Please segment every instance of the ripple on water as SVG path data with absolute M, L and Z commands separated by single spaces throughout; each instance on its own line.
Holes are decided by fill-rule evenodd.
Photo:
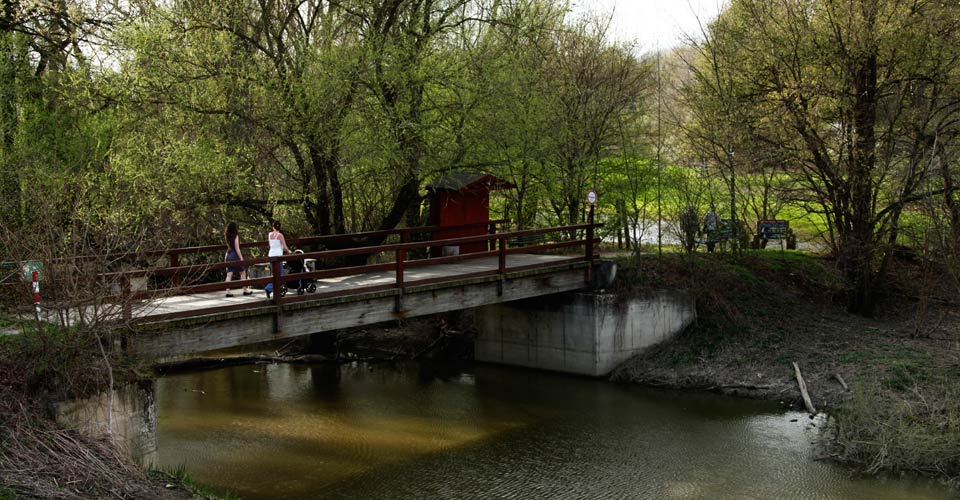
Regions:
M 946 499 L 947 492 L 929 483 L 852 477 L 842 469 L 813 459 L 810 441 L 816 436 L 807 419 L 761 403 L 646 390 L 573 377 L 494 367 L 479 367 L 471 374 L 424 375 L 415 365 L 345 367 L 331 374 L 330 370 L 280 365 L 257 370 L 241 367 L 162 378 L 158 383 L 158 437 L 161 466 L 185 465 L 196 480 L 250 500 L 261 498 L 468 499 L 749 499 L 852 500 Z

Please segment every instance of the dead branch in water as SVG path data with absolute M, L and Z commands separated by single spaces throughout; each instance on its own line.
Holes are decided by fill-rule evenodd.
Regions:
M 816 414 L 817 412 L 811 400 L 805 383 L 798 365 L 796 362 L 792 362 L 793 366 L 795 370 L 795 374 L 801 394 L 803 400 L 807 410 L 811 414 Z

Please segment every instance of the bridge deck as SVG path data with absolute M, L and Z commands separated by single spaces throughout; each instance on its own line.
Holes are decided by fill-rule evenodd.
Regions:
M 171 315 L 184 316 L 194 311 L 202 315 L 204 310 L 210 310 L 240 304 L 248 304 L 253 308 L 259 303 L 266 305 L 270 304 L 263 290 L 255 289 L 253 295 L 242 296 L 239 289 L 233 289 L 234 297 L 226 297 L 223 291 L 166 297 L 143 302 L 141 307 L 136 308 L 133 316 L 150 321 L 150 316 Z M 484 257 L 454 263 L 430 265 L 408 268 L 404 273 L 404 284 L 410 286 L 416 286 L 418 281 L 448 279 L 470 274 L 496 271 L 498 267 L 497 257 Z M 364 289 L 396 283 L 396 273 L 392 271 L 383 271 L 315 280 L 317 292 L 312 294 L 308 293 L 304 297 L 333 294 L 345 296 L 350 295 L 354 291 L 361 294 Z M 524 268 L 548 265 L 569 260 L 569 256 L 524 254 L 512 254 L 507 256 L 506 268 L 511 269 Z M 286 275 L 289 280 L 296 280 L 296 274 Z M 287 297 L 296 296 L 296 292 L 292 290 Z

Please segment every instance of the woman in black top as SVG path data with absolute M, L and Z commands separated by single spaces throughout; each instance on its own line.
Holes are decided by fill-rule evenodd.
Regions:
M 225 262 L 231 262 L 242 261 L 243 257 L 240 248 L 240 244 L 237 226 L 235 222 L 230 222 L 225 229 L 224 236 L 228 251 L 225 256 Z M 232 266 L 226 268 L 226 283 L 231 281 L 234 273 L 238 273 L 241 281 L 246 279 L 246 272 L 244 267 L 240 266 Z M 243 295 L 250 295 L 253 293 L 247 287 L 243 287 Z M 233 297 L 228 288 L 226 291 L 226 297 Z

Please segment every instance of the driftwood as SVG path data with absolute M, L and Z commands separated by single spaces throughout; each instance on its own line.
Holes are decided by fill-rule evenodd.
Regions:
M 256 354 L 251 355 L 230 356 L 214 358 L 206 357 L 193 358 L 189 360 L 160 364 L 155 366 L 156 370 L 161 373 L 217 367 L 222 367 L 257 364 L 288 363 L 301 363 L 345 362 L 349 360 L 334 359 L 318 354 L 296 355 L 276 355 Z M 366 361 L 359 358 L 355 359 L 352 358 L 348 361 Z
M 839 373 L 835 373 L 835 377 L 841 385 L 845 391 L 849 391 L 849 388 L 847 384 L 843 378 Z
M 712 391 L 715 390 L 738 390 L 761 391 L 776 390 L 779 386 L 767 384 L 765 385 L 745 384 L 722 384 L 718 385 L 709 385 L 703 389 Z M 678 383 L 676 388 L 689 387 Z
M 793 366 L 795 370 L 795 374 L 802 397 L 807 410 L 811 414 L 817 414 L 815 407 L 813 405 L 799 367 L 796 362 L 792 362 Z

